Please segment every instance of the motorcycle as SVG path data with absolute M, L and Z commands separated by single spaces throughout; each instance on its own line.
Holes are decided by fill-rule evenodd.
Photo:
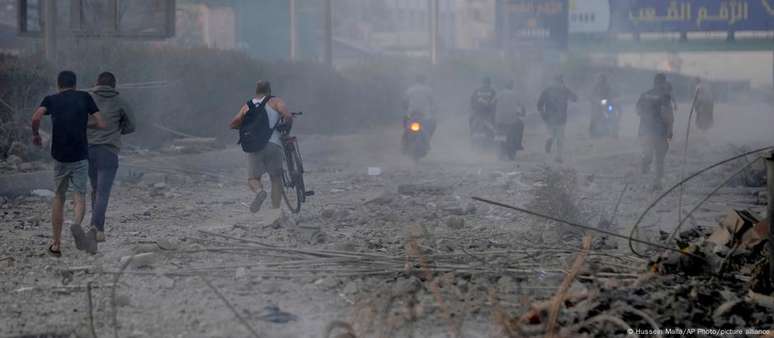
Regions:
M 432 135 L 434 126 L 432 121 L 421 116 L 423 114 L 414 114 L 404 117 L 404 123 L 402 139 L 402 152 L 413 159 L 418 160 L 426 156 L 430 149 L 430 142 Z
M 471 137 L 471 141 L 473 145 L 481 147 L 486 147 L 496 143 L 495 139 L 497 134 L 495 126 L 492 120 L 485 117 L 480 114 L 473 113 L 469 119 L 469 125 Z
M 593 137 L 611 137 L 618 138 L 619 121 L 620 115 L 619 108 L 610 99 L 600 99 L 599 106 L 595 109 L 599 109 L 592 119 L 591 129 L 590 132 Z

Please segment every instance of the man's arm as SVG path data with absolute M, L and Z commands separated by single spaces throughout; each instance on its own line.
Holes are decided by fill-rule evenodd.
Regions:
M 282 99 L 277 97 L 273 97 L 268 103 L 272 108 L 279 112 L 282 118 L 286 122 L 291 122 L 293 118 L 292 114 L 289 111 L 285 103 Z
M 136 130 L 136 123 L 135 118 L 133 112 L 128 104 L 123 104 L 121 120 L 120 121 L 120 126 L 121 134 L 124 135 L 132 133 Z
M 239 129 L 243 121 L 244 117 L 249 110 L 249 109 L 245 103 L 241 108 L 239 112 L 233 117 L 229 125 L 230 130 L 231 129 Z
M 98 129 L 103 129 L 107 127 L 106 121 L 104 120 L 99 111 L 92 113 L 93 120 L 91 117 L 88 121 L 87 127 L 89 128 Z
M 34 113 L 33 113 L 31 126 L 32 128 L 33 139 L 32 141 L 34 145 L 38 146 L 42 146 L 42 140 L 39 131 L 40 126 L 42 119 L 45 114 L 47 110 L 45 107 L 38 107 Z

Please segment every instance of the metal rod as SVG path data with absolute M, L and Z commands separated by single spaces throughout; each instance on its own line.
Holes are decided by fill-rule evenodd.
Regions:
M 678 249 L 634 238 L 632 238 L 612 232 L 585 225 L 572 222 L 555 217 L 546 215 L 518 207 L 478 197 L 472 197 L 472 199 L 478 201 L 518 211 L 528 214 L 579 228 L 604 234 L 609 236 L 628 240 L 661 249 L 675 252 L 703 260 L 705 260 L 699 256 L 690 253 L 684 252 Z
M 774 146 L 768 146 L 734 156 L 715 163 L 704 168 L 688 176 L 665 191 L 660 195 L 642 212 L 632 228 L 629 236 L 630 240 L 629 243 L 630 249 L 637 257 L 645 258 L 646 256 L 639 254 L 632 245 L 633 237 L 639 226 L 649 212 L 654 207 L 664 198 L 673 191 L 687 182 L 707 171 L 724 164 L 750 155 L 773 149 Z
M 774 230 L 773 232 L 774 225 L 774 151 L 766 158 L 767 176 L 768 197 L 767 208 L 767 217 L 769 226 L 768 228 L 769 268 L 769 279 L 772 284 L 774 284 Z
M 241 324 L 251 333 L 254 338 L 260 338 L 261 336 L 249 323 L 240 313 L 210 281 L 203 275 L 199 275 L 200 279 L 205 282 L 205 283 L 217 296 L 232 312 Z

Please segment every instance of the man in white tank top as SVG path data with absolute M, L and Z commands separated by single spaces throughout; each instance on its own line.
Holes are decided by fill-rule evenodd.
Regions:
M 280 205 L 282 184 L 281 180 L 282 170 L 283 151 L 279 132 L 274 130 L 268 141 L 267 145 L 260 151 L 246 154 L 248 163 L 248 185 L 252 191 L 256 193 L 255 198 L 250 207 L 251 212 L 255 213 L 259 210 L 267 196 L 260 179 L 264 173 L 268 173 L 271 181 L 271 200 L 273 209 L 278 209 Z M 256 83 L 256 95 L 251 101 L 256 107 L 269 96 L 269 101 L 265 104 L 265 108 L 270 126 L 276 126 L 279 119 L 289 123 L 292 119 L 292 115 L 288 110 L 284 101 L 278 97 L 271 97 L 271 87 L 268 81 L 261 80 Z M 249 109 L 248 105 L 244 104 L 240 110 L 234 117 L 230 124 L 230 129 L 239 129 Z

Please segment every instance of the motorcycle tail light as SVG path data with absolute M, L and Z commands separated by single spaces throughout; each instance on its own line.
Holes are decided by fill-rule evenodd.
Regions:
M 422 127 L 421 123 L 417 122 L 411 122 L 409 126 L 409 130 L 416 133 L 420 132 L 422 129 Z

